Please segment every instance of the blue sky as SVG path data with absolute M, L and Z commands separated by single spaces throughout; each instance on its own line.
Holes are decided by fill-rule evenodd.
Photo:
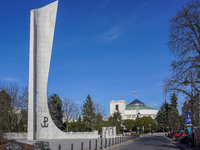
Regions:
M 169 54 L 167 43 L 169 32 L 169 20 L 188 0 L 91 0 L 60 0 L 58 6 L 57 18 L 56 23 L 50 69 L 48 87 L 48 94 L 57 93 L 62 98 L 66 97 L 74 100 L 81 105 L 89 93 L 93 100 L 102 104 L 106 109 L 106 114 L 109 115 L 109 104 L 110 100 L 116 100 L 125 99 L 127 104 L 135 99 L 134 91 L 137 91 L 137 97 L 148 106 L 154 108 L 159 109 L 165 99 L 163 95 L 162 85 L 163 79 L 169 75 L 170 64 L 174 57 Z M 5 83 L 16 82 L 21 86 L 28 86 L 29 54 L 30 10 L 39 8 L 54 1 L 55 0 L 30 0 L 26 1 L 18 0 L 2 0 L 0 4 L 0 70 L 0 81 Z M 178 99 L 181 105 L 184 99 Z

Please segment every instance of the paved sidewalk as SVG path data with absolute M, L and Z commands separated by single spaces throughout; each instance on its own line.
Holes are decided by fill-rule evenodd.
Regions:
M 73 150 L 81 150 L 81 144 L 83 141 L 83 150 L 89 150 L 89 141 L 91 141 L 91 150 L 93 150 L 95 149 L 95 145 L 96 141 L 97 140 L 97 150 L 100 150 L 101 146 L 101 138 L 99 138 L 97 139 L 69 139 L 51 140 L 45 140 L 43 141 L 48 141 L 50 145 L 51 150 L 58 150 L 59 145 L 61 145 L 61 150 L 71 150 L 71 145 L 73 142 Z M 131 139 L 127 141 L 124 141 L 123 143 L 117 140 L 118 145 L 117 143 L 115 146 L 115 140 L 113 146 L 112 144 L 112 139 L 109 147 L 109 141 L 107 138 L 107 146 L 105 149 L 105 139 L 102 139 L 102 143 L 103 149 L 109 150 L 113 150 L 127 144 L 131 143 L 131 142 L 136 139 Z M 25 140 L 16 140 L 25 143 L 32 144 L 40 140 L 33 140 L 29 141 Z
M 51 150 L 58 150 L 59 145 L 61 146 L 61 150 L 71 150 L 71 145 L 73 142 L 73 150 L 81 150 L 81 144 L 83 141 L 83 146 L 84 150 L 87 149 L 89 149 L 89 141 L 91 140 L 91 146 L 94 147 L 95 145 L 95 141 L 97 140 L 98 146 L 100 146 L 100 143 L 101 139 L 99 138 L 97 139 L 67 139 L 53 140 L 42 140 L 41 141 L 45 141 L 49 142 Z M 40 140 L 33 140 L 29 141 L 25 140 L 17 140 L 25 143 L 32 144 L 36 142 L 36 141 L 40 141 Z

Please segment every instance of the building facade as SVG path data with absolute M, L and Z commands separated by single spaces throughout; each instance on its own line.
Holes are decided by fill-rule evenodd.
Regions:
M 115 112 L 119 111 L 121 113 L 122 119 L 122 120 L 131 119 L 135 120 L 138 116 L 139 118 L 144 117 L 152 117 L 150 118 L 155 119 L 156 115 L 157 115 L 158 111 L 159 110 L 148 107 L 143 103 L 137 99 L 136 99 L 132 101 L 132 102 L 127 105 L 125 100 L 114 100 L 110 101 L 110 115 L 111 117 L 114 113 Z
M 182 110 L 182 115 L 184 120 L 186 120 L 186 113 L 188 112 L 192 112 L 192 124 L 195 126 L 199 126 L 200 124 L 200 105 L 199 105 L 200 103 L 200 95 L 198 94 L 196 94 L 193 99 L 195 100 L 186 100 L 183 105 Z M 197 104 L 198 102 L 199 104 Z

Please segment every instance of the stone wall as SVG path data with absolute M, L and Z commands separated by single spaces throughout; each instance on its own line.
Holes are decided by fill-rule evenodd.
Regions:
M 3 136 L 4 138 L 11 139 L 27 139 L 27 133 L 23 132 L 19 132 L 21 133 L 4 133 Z
M 98 138 L 98 131 L 93 131 L 95 132 L 62 132 L 66 135 L 62 137 L 54 137 L 54 139 L 87 139 L 85 138 L 89 139 L 93 139 Z M 5 138 L 12 139 L 27 139 L 27 133 L 4 133 L 3 137 Z M 49 139 L 48 137 L 47 139 Z

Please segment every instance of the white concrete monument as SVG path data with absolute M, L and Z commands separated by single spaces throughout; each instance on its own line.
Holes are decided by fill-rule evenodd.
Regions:
M 102 127 L 102 138 L 111 138 L 116 137 L 116 126 L 112 127 Z
M 27 140 L 42 139 L 49 139 L 82 138 L 98 138 L 98 132 L 96 131 L 88 133 L 77 133 L 69 132 L 67 133 L 60 131 L 54 123 L 50 115 L 47 102 L 47 86 L 51 56 L 55 25 L 57 10 L 58 1 L 57 1 L 38 9 L 31 10 L 30 25 L 30 43 L 29 66 L 29 88 L 28 121 L 28 133 Z

